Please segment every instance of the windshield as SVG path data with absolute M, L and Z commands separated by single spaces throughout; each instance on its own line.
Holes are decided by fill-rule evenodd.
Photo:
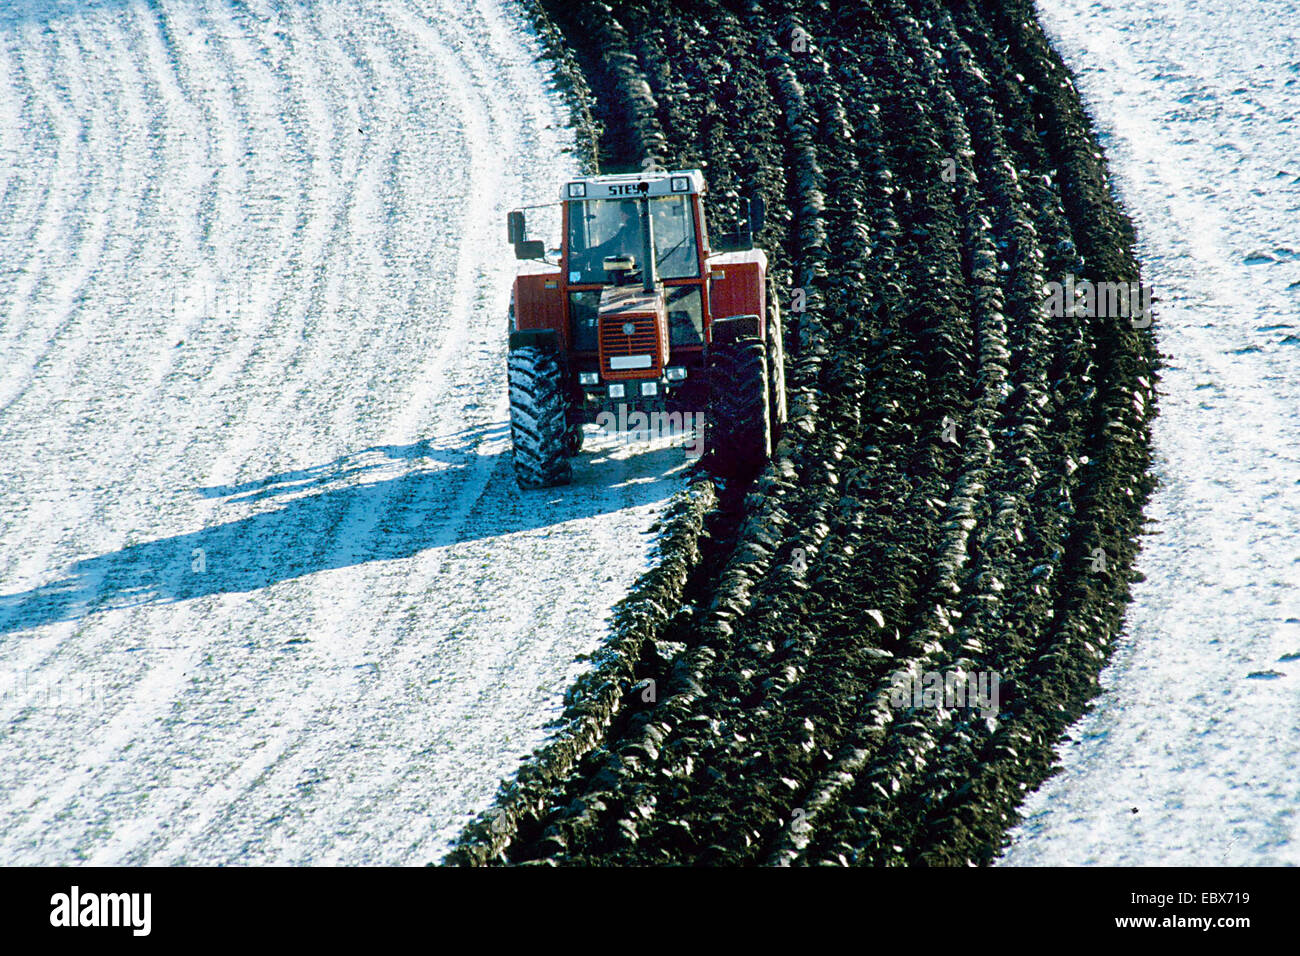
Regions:
M 693 214 L 689 196 L 664 196 L 640 200 L 620 199 L 590 200 L 570 203 L 569 244 L 569 282 L 574 283 L 603 283 L 606 279 L 602 261 L 608 256 L 632 256 L 638 272 L 643 265 L 641 223 L 642 211 L 648 202 L 652 221 L 656 262 L 659 279 L 678 279 L 698 276 L 698 258 Z

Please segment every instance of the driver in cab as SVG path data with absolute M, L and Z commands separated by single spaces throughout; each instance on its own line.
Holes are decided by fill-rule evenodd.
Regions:
M 605 257 L 621 255 L 632 255 L 635 259 L 640 259 L 641 234 L 639 210 L 635 201 L 626 200 L 619 203 L 618 212 L 620 223 L 615 233 L 604 242 L 598 244 L 589 250 L 589 260 L 594 268 L 599 269 Z

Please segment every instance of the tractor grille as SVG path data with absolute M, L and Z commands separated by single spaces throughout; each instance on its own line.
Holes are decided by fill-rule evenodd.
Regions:
M 599 331 L 599 347 L 603 370 L 607 373 L 611 371 L 610 359 L 634 356 L 647 356 L 650 360 L 649 365 L 640 371 L 639 377 L 644 377 L 647 371 L 657 372 L 660 366 L 659 345 L 654 316 L 643 316 L 629 317 L 605 316 L 601 319 Z M 632 335 L 625 334 L 623 327 L 630 323 L 634 328 Z M 621 370 L 613 369 L 616 373 Z

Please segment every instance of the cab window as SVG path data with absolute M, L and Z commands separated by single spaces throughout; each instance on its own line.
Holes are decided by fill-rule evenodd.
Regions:
M 650 201 L 658 273 L 661 279 L 693 278 L 699 276 L 699 268 L 694 219 L 690 197 L 686 196 L 653 197 Z
M 675 346 L 686 345 L 703 345 L 703 318 L 701 290 L 698 284 L 680 286 L 671 286 L 665 289 L 666 295 L 666 308 L 669 321 L 670 344 Z
M 605 257 L 617 255 L 631 255 L 639 268 L 641 257 L 641 233 L 638 201 L 630 199 L 590 200 L 571 203 L 569 217 L 569 282 L 574 283 L 603 283 L 606 279 L 603 262 Z
M 693 207 L 689 196 L 663 196 L 646 200 L 606 199 L 571 202 L 569 207 L 568 266 L 570 283 L 602 283 L 606 281 L 603 260 L 610 255 L 631 256 L 640 271 L 643 257 L 640 216 L 648 201 L 654 235 L 654 251 L 659 279 L 695 278 L 700 274 Z

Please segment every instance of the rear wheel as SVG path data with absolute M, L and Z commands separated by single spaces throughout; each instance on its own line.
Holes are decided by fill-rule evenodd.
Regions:
M 741 477 L 753 475 L 771 454 L 771 423 L 766 350 L 763 343 L 755 338 L 742 338 L 737 341 L 714 345 L 710 350 L 710 391 L 709 412 L 706 423 L 706 450 L 711 470 L 722 477 Z
M 573 476 L 568 458 L 573 438 L 568 419 L 567 401 L 564 393 L 562 369 L 558 353 L 549 349 L 529 346 L 510 350 L 508 361 L 512 439 L 514 452 L 514 469 L 520 486 L 527 489 L 568 484 Z
M 771 443 L 773 450 L 781 436 L 788 418 L 783 331 L 779 303 L 769 284 L 768 295 L 767 353 L 770 370 L 770 403 L 769 412 L 771 435 Z

